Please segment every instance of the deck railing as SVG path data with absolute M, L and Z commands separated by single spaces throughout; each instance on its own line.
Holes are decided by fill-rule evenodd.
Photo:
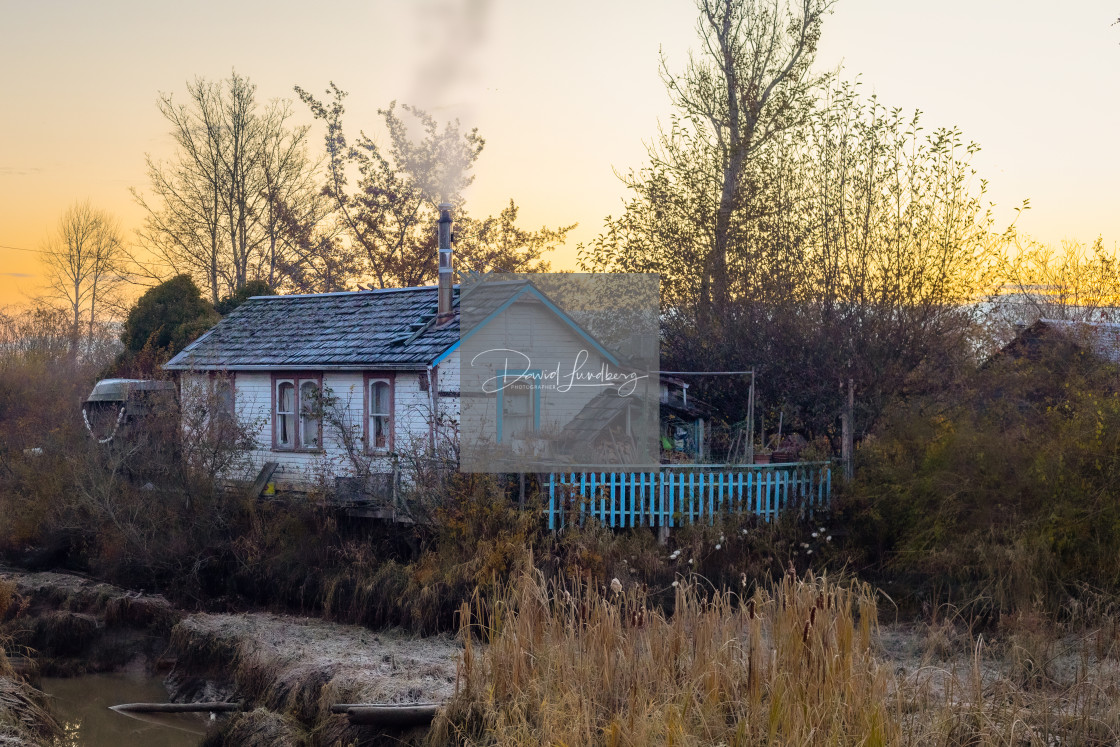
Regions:
M 660 526 L 667 527 L 704 522 L 713 523 L 717 515 L 751 513 L 770 521 L 788 508 L 795 506 L 810 510 L 828 507 L 831 493 L 831 471 L 829 462 L 798 462 L 766 465 L 663 465 L 659 471 L 633 472 L 588 472 L 550 473 L 548 480 L 548 524 L 550 529 L 560 528 L 573 521 L 582 525 L 589 516 L 610 527 Z

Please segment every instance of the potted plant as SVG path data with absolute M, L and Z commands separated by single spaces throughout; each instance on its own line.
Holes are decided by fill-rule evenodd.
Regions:
M 764 433 L 763 438 L 762 445 L 754 450 L 754 464 L 769 464 L 773 461 L 776 448 L 779 444 L 777 436 L 767 440 Z

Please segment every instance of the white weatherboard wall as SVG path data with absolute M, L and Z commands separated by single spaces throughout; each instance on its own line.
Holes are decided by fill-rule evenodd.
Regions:
M 445 359 L 438 364 L 437 395 L 440 428 L 439 433 L 442 438 L 458 438 L 458 427 L 460 420 L 460 352 L 457 348 Z
M 249 456 L 254 475 L 268 461 L 279 464 L 272 480 L 282 487 L 309 487 L 318 484 L 333 488 L 334 478 L 355 474 L 354 464 L 339 429 L 348 427 L 353 435 L 352 442 L 359 449 L 364 449 L 366 401 L 365 375 L 393 373 L 394 448 L 397 452 L 427 449 L 431 442 L 432 393 L 421 389 L 420 372 L 351 371 L 341 372 L 302 370 L 299 375 L 321 374 L 324 394 L 333 400 L 332 416 L 324 418 L 321 449 L 314 452 L 272 449 L 272 374 L 268 372 L 237 372 L 233 374 L 236 408 L 239 420 L 253 434 L 256 445 Z M 182 377 L 183 391 L 207 386 L 208 374 L 185 372 Z M 373 458 L 373 472 L 392 472 L 391 458 L 387 454 Z M 458 388 L 457 373 L 453 386 Z
M 568 391 L 560 391 L 556 385 L 567 383 L 580 356 L 585 356 L 579 371 L 585 374 L 598 372 L 607 359 L 568 324 L 542 306 L 525 304 L 529 311 L 516 304 L 476 330 L 466 345 L 468 356 L 477 356 L 480 362 L 465 369 L 464 386 L 471 392 L 484 392 L 484 383 L 491 380 L 508 364 L 510 370 L 519 371 L 526 365 L 525 357 L 499 352 L 490 356 L 486 351 L 518 351 L 531 359 L 527 367 L 547 377 L 559 374 L 560 380 L 546 379 L 539 391 L 540 432 L 559 433 L 603 389 L 596 386 L 574 386 Z M 470 443 L 476 454 L 483 454 L 489 440 L 495 440 L 497 413 L 497 395 L 470 399 L 464 413 L 464 443 Z

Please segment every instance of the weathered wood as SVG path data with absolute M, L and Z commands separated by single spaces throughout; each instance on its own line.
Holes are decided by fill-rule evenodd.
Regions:
M 346 714 L 350 709 L 357 708 L 402 708 L 425 707 L 439 707 L 438 703 L 403 703 L 399 704 L 357 703 L 344 703 L 330 705 L 330 712 L 336 714 Z
M 687 467 L 667 467 L 656 473 L 621 473 L 552 473 L 547 476 L 548 502 L 548 525 L 551 530 L 562 529 L 571 520 L 583 521 L 585 510 L 605 525 L 618 528 L 645 525 L 662 527 L 702 522 L 714 524 L 717 516 L 732 513 L 753 513 L 769 522 L 796 504 L 810 510 L 827 507 L 830 501 L 831 465 L 827 462 L 788 462 L 763 465 L 691 465 Z
M 263 465 L 257 477 L 249 491 L 248 497 L 252 499 L 258 498 L 275 471 L 278 467 L 278 462 L 270 461 Z
M 180 713 L 203 712 L 235 712 L 243 710 L 243 705 L 239 703 L 227 702 L 201 702 L 197 703 L 130 703 L 111 706 L 111 710 L 130 713 Z
M 390 727 L 422 726 L 431 723 L 440 707 L 438 704 L 350 704 L 345 711 L 351 724 Z M 336 707 L 332 706 L 333 713 Z

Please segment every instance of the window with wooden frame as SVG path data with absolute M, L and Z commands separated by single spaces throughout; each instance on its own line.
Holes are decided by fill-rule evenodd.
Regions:
M 273 396 L 273 450 L 285 450 L 317 451 L 321 449 L 322 433 L 321 410 L 321 375 L 274 375 L 272 384 Z
M 365 438 L 368 452 L 374 453 L 387 453 L 394 448 L 394 392 L 395 376 L 391 374 L 367 374 L 365 385 L 366 419 Z
M 307 449 L 318 449 L 320 445 L 321 421 L 321 401 L 319 383 L 314 380 L 300 380 L 300 429 L 299 434 L 301 447 Z
M 497 371 L 501 385 L 497 392 L 497 438 L 499 443 L 510 443 L 530 436 L 540 430 L 540 370 L 527 369 L 523 371 Z
M 208 421 L 212 438 L 223 439 L 234 437 L 236 427 L 238 422 L 236 410 L 235 381 L 235 374 L 211 372 L 209 377 L 210 391 Z
M 235 382 L 232 374 L 228 375 L 214 375 L 213 380 L 215 413 L 220 422 L 236 422 Z

